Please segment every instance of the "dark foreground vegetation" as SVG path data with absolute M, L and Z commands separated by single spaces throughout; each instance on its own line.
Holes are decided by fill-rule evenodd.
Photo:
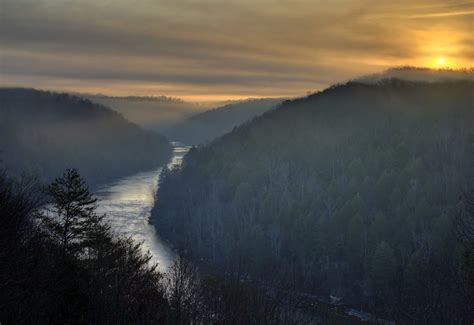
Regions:
M 171 146 L 163 136 L 144 130 L 126 120 L 119 114 L 105 107 L 74 96 L 28 89 L 0 88 L 0 159 L 10 172 L 18 174 L 25 172 L 36 175 L 47 181 L 52 180 L 58 171 L 71 167 L 80 167 L 84 176 L 96 185 L 125 175 L 155 167 L 168 161 L 172 150 Z
M 474 320 L 473 206 L 472 195 L 466 195 L 474 182 L 474 81 L 453 81 L 426 83 L 395 80 L 383 80 L 372 83 L 350 82 L 301 99 L 290 101 L 242 126 L 208 146 L 191 150 L 180 168 L 163 171 L 152 217 L 161 234 L 179 247 L 185 248 L 194 259 L 223 270 L 241 270 L 241 279 L 264 280 L 271 276 L 293 282 L 295 290 L 311 295 L 315 294 L 371 312 L 383 318 L 410 324 L 467 324 Z
M 139 245 L 126 238 L 113 238 L 102 218 L 94 212 L 94 200 L 76 171 L 68 170 L 63 177 L 59 178 L 47 188 L 47 196 L 33 183 L 18 183 L 7 178 L 4 174 L 0 175 L 0 219 L 2 225 L 0 239 L 0 321 L 5 324 L 105 324 L 160 323 L 167 318 L 167 303 L 159 283 L 162 275 L 147 263 L 150 257 L 142 254 Z M 49 212 L 38 208 L 49 202 Z
M 151 264 L 149 255 L 143 253 L 140 245 L 125 237 L 114 237 L 102 216 L 95 213 L 95 200 L 76 170 L 68 170 L 45 189 L 30 181 L 15 181 L 0 172 L 0 276 L 0 323 L 5 324 L 289 324 L 306 323 L 345 324 L 358 323 L 354 319 L 324 304 L 316 304 L 311 298 L 291 294 L 290 281 L 281 281 L 269 275 L 266 281 L 259 284 L 242 280 L 242 269 L 234 269 L 225 274 L 216 272 L 199 272 L 195 264 L 181 256 L 166 274 L 159 273 L 155 265 Z

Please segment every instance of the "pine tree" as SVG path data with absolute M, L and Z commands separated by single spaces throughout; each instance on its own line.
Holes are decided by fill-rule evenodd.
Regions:
M 95 207 L 96 200 L 89 191 L 78 171 L 74 169 L 67 169 L 61 177 L 56 178 L 52 184 L 48 186 L 47 191 L 52 201 L 52 212 L 45 219 L 45 223 L 52 234 L 58 241 L 64 253 L 75 255 L 96 244 L 101 239 L 108 236 L 108 226 L 102 223 L 103 217 L 95 213 Z

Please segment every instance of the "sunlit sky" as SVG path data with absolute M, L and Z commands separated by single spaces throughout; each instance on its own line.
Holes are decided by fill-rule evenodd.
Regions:
M 351 78 L 401 65 L 458 68 L 474 66 L 474 1 L 403 0 L 399 1 L 370 0 L 105 0 L 0 0 L 0 85 L 120 95 L 167 95 L 194 101 L 237 99 L 252 97 L 288 97 L 302 95 Z

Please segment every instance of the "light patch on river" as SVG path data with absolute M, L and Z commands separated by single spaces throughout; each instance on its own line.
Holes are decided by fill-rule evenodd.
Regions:
M 113 233 L 130 236 L 136 241 L 142 243 L 143 250 L 151 252 L 153 262 L 157 263 L 160 270 L 165 271 L 173 262 L 175 256 L 173 251 L 166 243 L 161 240 L 154 226 L 149 223 L 149 219 L 152 208 L 154 204 L 155 195 L 158 185 L 159 176 L 162 168 L 156 168 L 156 169 L 126 177 L 115 182 L 102 187 L 96 194 L 98 200 L 98 207 L 97 212 L 100 214 L 106 214 L 106 220 L 111 226 Z M 183 157 L 189 149 L 189 147 L 175 142 L 174 145 L 173 155 L 168 166 L 170 167 L 181 163 Z

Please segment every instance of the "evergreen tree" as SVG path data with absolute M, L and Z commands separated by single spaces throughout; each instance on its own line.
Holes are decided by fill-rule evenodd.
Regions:
M 96 198 L 93 198 L 78 171 L 74 169 L 67 169 L 61 177 L 56 178 L 52 184 L 48 186 L 47 191 L 52 200 L 52 212 L 45 217 L 47 227 L 58 241 L 64 253 L 74 255 L 78 253 L 83 252 L 85 248 L 90 247 L 102 237 L 107 236 L 108 226 L 104 225 L 102 221 L 103 217 L 96 214 L 95 209 Z

